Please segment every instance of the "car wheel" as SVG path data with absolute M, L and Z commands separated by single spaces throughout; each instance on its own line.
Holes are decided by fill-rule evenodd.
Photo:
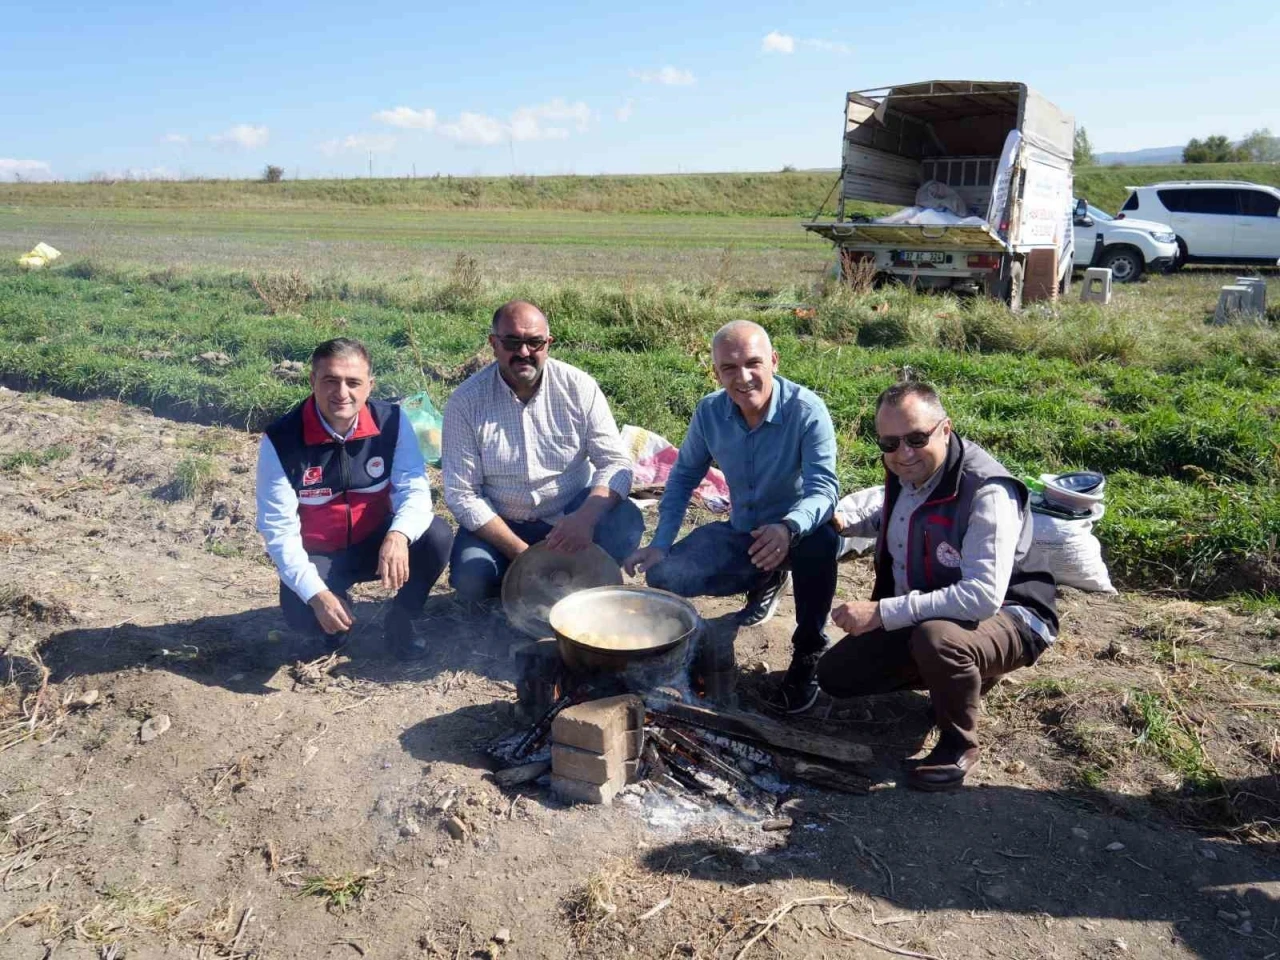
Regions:
M 1188 256 L 1188 251 L 1186 243 L 1181 237 L 1177 237 L 1176 240 L 1177 251 L 1174 259 L 1169 269 L 1170 273 L 1180 270 L 1186 265 Z
M 1112 270 L 1112 280 L 1117 283 L 1129 283 L 1138 279 L 1145 270 L 1145 262 L 1141 254 L 1132 248 L 1126 247 L 1119 247 L 1103 254 L 1098 266 Z

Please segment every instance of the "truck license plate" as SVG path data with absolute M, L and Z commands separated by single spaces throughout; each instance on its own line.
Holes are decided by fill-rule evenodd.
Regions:
M 944 264 L 947 260 L 947 254 L 937 251 L 899 251 L 897 259 L 903 262 L 914 263 L 929 263 Z

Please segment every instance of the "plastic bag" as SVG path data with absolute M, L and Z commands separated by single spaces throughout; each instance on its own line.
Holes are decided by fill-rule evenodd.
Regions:
M 1058 584 L 1093 592 L 1116 593 L 1103 560 L 1100 542 L 1092 532 L 1093 525 L 1104 515 L 1105 507 L 1099 502 L 1087 516 L 1073 519 L 1047 514 L 1033 509 L 1033 542 L 1029 555 L 1040 557 L 1049 568 Z
M 838 502 L 834 512 L 846 526 L 855 524 L 877 511 L 883 509 L 884 499 L 884 485 L 879 485 L 849 493 Z M 842 558 L 852 553 L 857 554 L 865 553 L 874 547 L 875 539 L 862 537 L 842 536 L 839 542 L 838 558 Z
M 428 394 L 422 391 L 404 399 L 400 405 L 404 414 L 408 417 L 416 435 L 421 452 L 427 463 L 433 466 L 439 466 L 441 455 L 442 414 L 436 409 Z
M 20 257 L 17 262 L 22 267 L 28 270 L 41 269 L 49 263 L 61 257 L 60 251 L 42 242 L 36 245 L 30 252 Z

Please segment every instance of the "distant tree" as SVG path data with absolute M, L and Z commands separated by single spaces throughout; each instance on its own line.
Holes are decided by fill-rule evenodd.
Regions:
M 1280 137 L 1273 136 L 1269 128 L 1261 128 L 1253 131 L 1240 142 L 1237 149 L 1250 160 L 1256 162 L 1280 162 Z
M 1183 162 L 1188 164 L 1199 163 L 1216 163 L 1235 162 L 1249 159 L 1240 149 L 1232 145 L 1229 139 L 1222 135 L 1212 135 L 1202 141 L 1194 138 L 1188 142 L 1183 152 Z
M 781 169 L 781 173 L 795 173 L 797 168 L 794 165 L 786 164 Z
M 268 183 L 277 183 L 282 181 L 284 177 L 284 170 L 281 166 L 267 165 L 264 169 L 262 177 L 262 181 Z
M 1076 128 L 1074 136 L 1074 164 L 1078 166 L 1087 166 L 1095 164 L 1095 155 L 1085 127 L 1081 126 Z

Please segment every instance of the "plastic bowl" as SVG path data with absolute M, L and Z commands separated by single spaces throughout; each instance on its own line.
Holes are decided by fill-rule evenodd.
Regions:
M 1060 475 L 1042 474 L 1041 479 L 1044 483 L 1043 498 L 1050 503 L 1071 510 L 1089 510 L 1097 504 L 1103 502 L 1105 487 L 1105 477 L 1099 473 L 1088 471 L 1080 471 Z

